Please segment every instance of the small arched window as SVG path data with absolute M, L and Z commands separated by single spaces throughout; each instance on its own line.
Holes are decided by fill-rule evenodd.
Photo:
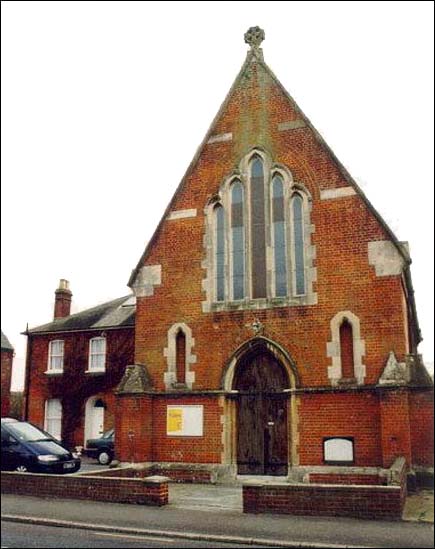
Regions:
M 283 181 L 280 175 L 274 175 L 272 182 L 272 212 L 273 234 L 274 277 L 275 297 L 287 296 L 287 278 L 286 255 L 285 223 L 284 214 L 284 194 Z
M 295 295 L 301 295 L 305 294 L 305 264 L 304 251 L 303 210 L 303 202 L 302 198 L 299 194 L 295 194 L 292 199 L 292 213 L 293 225 L 292 230 L 294 261 L 294 291 Z
M 186 337 L 183 331 L 180 329 L 176 335 L 176 378 L 178 383 L 185 383 L 186 379 Z
M 244 192 L 243 187 L 240 181 L 235 181 L 231 187 L 231 230 L 232 262 L 232 296 L 234 300 L 239 300 L 245 298 L 245 247 L 244 224 Z
M 343 379 L 350 379 L 354 377 L 354 364 L 353 333 L 352 326 L 349 321 L 345 318 L 340 326 L 339 334 L 340 340 L 341 371 L 341 375 Z
M 225 233 L 224 210 L 221 205 L 217 205 L 214 209 L 215 225 L 215 283 L 216 301 L 223 301 L 225 297 Z
M 266 261 L 265 208 L 264 179 L 264 169 L 262 159 L 258 156 L 254 156 L 250 166 L 251 204 L 251 224 L 252 270 L 252 298 L 263 298 L 267 296 Z

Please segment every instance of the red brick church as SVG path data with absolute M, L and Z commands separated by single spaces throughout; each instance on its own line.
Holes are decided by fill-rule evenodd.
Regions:
M 411 261 L 406 243 L 400 242 L 265 62 L 261 48 L 264 32 L 256 26 L 244 35 L 250 47 L 246 60 L 129 280 L 134 297 L 127 296 L 76 315 L 69 315 L 70 291 L 64 281 L 57 292 L 55 321 L 28 331 L 27 413 L 30 420 L 56 426 L 58 436 L 81 445 L 89 433 L 115 425 L 117 457 L 123 462 L 173 463 L 207 467 L 222 475 L 276 475 L 297 478 L 312 467 L 344 466 L 360 468 L 389 467 L 397 456 L 404 456 L 413 470 L 433 467 L 433 385 L 416 347 L 421 340 L 410 273 Z

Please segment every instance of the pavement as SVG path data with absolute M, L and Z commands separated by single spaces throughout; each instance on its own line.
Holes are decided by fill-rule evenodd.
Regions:
M 265 545 L 272 547 L 417 547 L 433 547 L 433 525 L 422 522 L 392 522 L 329 517 L 302 517 L 266 514 L 262 515 L 243 514 L 237 495 L 239 488 L 204 485 L 183 485 L 171 484 L 170 489 L 170 504 L 161 508 L 144 506 L 61 499 L 43 498 L 3 494 L 1 500 L 2 521 L 103 532 L 155 536 L 169 536 L 175 539 L 205 540 L 215 543 L 221 543 Z
M 426 489 L 427 490 L 420 490 L 415 493 L 408 495 L 403 513 L 402 518 L 405 521 L 434 523 L 434 491 Z
M 175 508 L 195 510 L 226 511 L 233 511 L 242 512 L 242 492 L 240 486 L 224 485 L 190 484 L 179 484 L 171 483 L 169 487 L 170 491 L 170 503 Z M 404 521 L 434 523 L 434 491 L 426 489 L 408 495 L 402 517 Z M 80 470 L 77 474 L 104 470 L 108 466 L 102 466 L 95 460 L 82 456 L 82 465 Z

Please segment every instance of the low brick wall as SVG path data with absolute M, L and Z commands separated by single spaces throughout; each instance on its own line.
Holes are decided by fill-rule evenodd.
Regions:
M 308 483 L 329 484 L 352 485 L 387 485 L 387 478 L 374 474 L 345 474 L 323 473 L 309 473 L 308 478 Z
M 172 482 L 187 483 L 195 483 L 212 484 L 216 482 L 215 477 L 211 471 L 200 468 L 194 468 L 178 466 L 167 466 L 152 465 L 139 468 L 137 467 L 118 467 L 97 472 L 85 473 L 81 473 L 80 476 L 106 476 L 122 478 L 144 478 L 151 475 L 160 475 L 166 477 Z
M 43 497 L 78 499 L 146 505 L 161 506 L 168 504 L 168 483 L 166 479 L 156 477 L 143 479 L 135 478 L 119 478 L 95 476 L 70 476 L 27 473 L 1 472 L 1 492 L 5 493 Z
M 400 520 L 402 513 L 401 488 L 396 486 L 362 486 L 336 485 L 295 484 L 291 485 L 243 485 L 243 511 L 247 513 L 276 513 L 298 515 L 355 517 L 370 519 L 379 519 Z
M 370 519 L 401 520 L 406 494 L 406 479 L 407 467 L 404 458 L 398 458 L 389 471 L 388 485 L 351 485 L 344 481 L 348 479 L 340 478 L 342 484 L 310 484 L 306 483 L 288 484 L 251 483 L 243 485 L 243 511 L 247 513 L 274 513 L 298 515 L 352 517 Z M 363 480 L 364 475 L 356 475 L 356 480 Z

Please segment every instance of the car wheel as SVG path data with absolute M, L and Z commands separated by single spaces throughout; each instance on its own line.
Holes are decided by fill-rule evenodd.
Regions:
M 22 472 L 20 473 L 28 472 L 28 467 L 26 465 L 22 464 L 19 464 L 15 469 L 16 472 Z
M 102 465 L 108 465 L 112 461 L 112 457 L 108 451 L 104 450 L 100 452 L 98 456 L 98 462 Z

